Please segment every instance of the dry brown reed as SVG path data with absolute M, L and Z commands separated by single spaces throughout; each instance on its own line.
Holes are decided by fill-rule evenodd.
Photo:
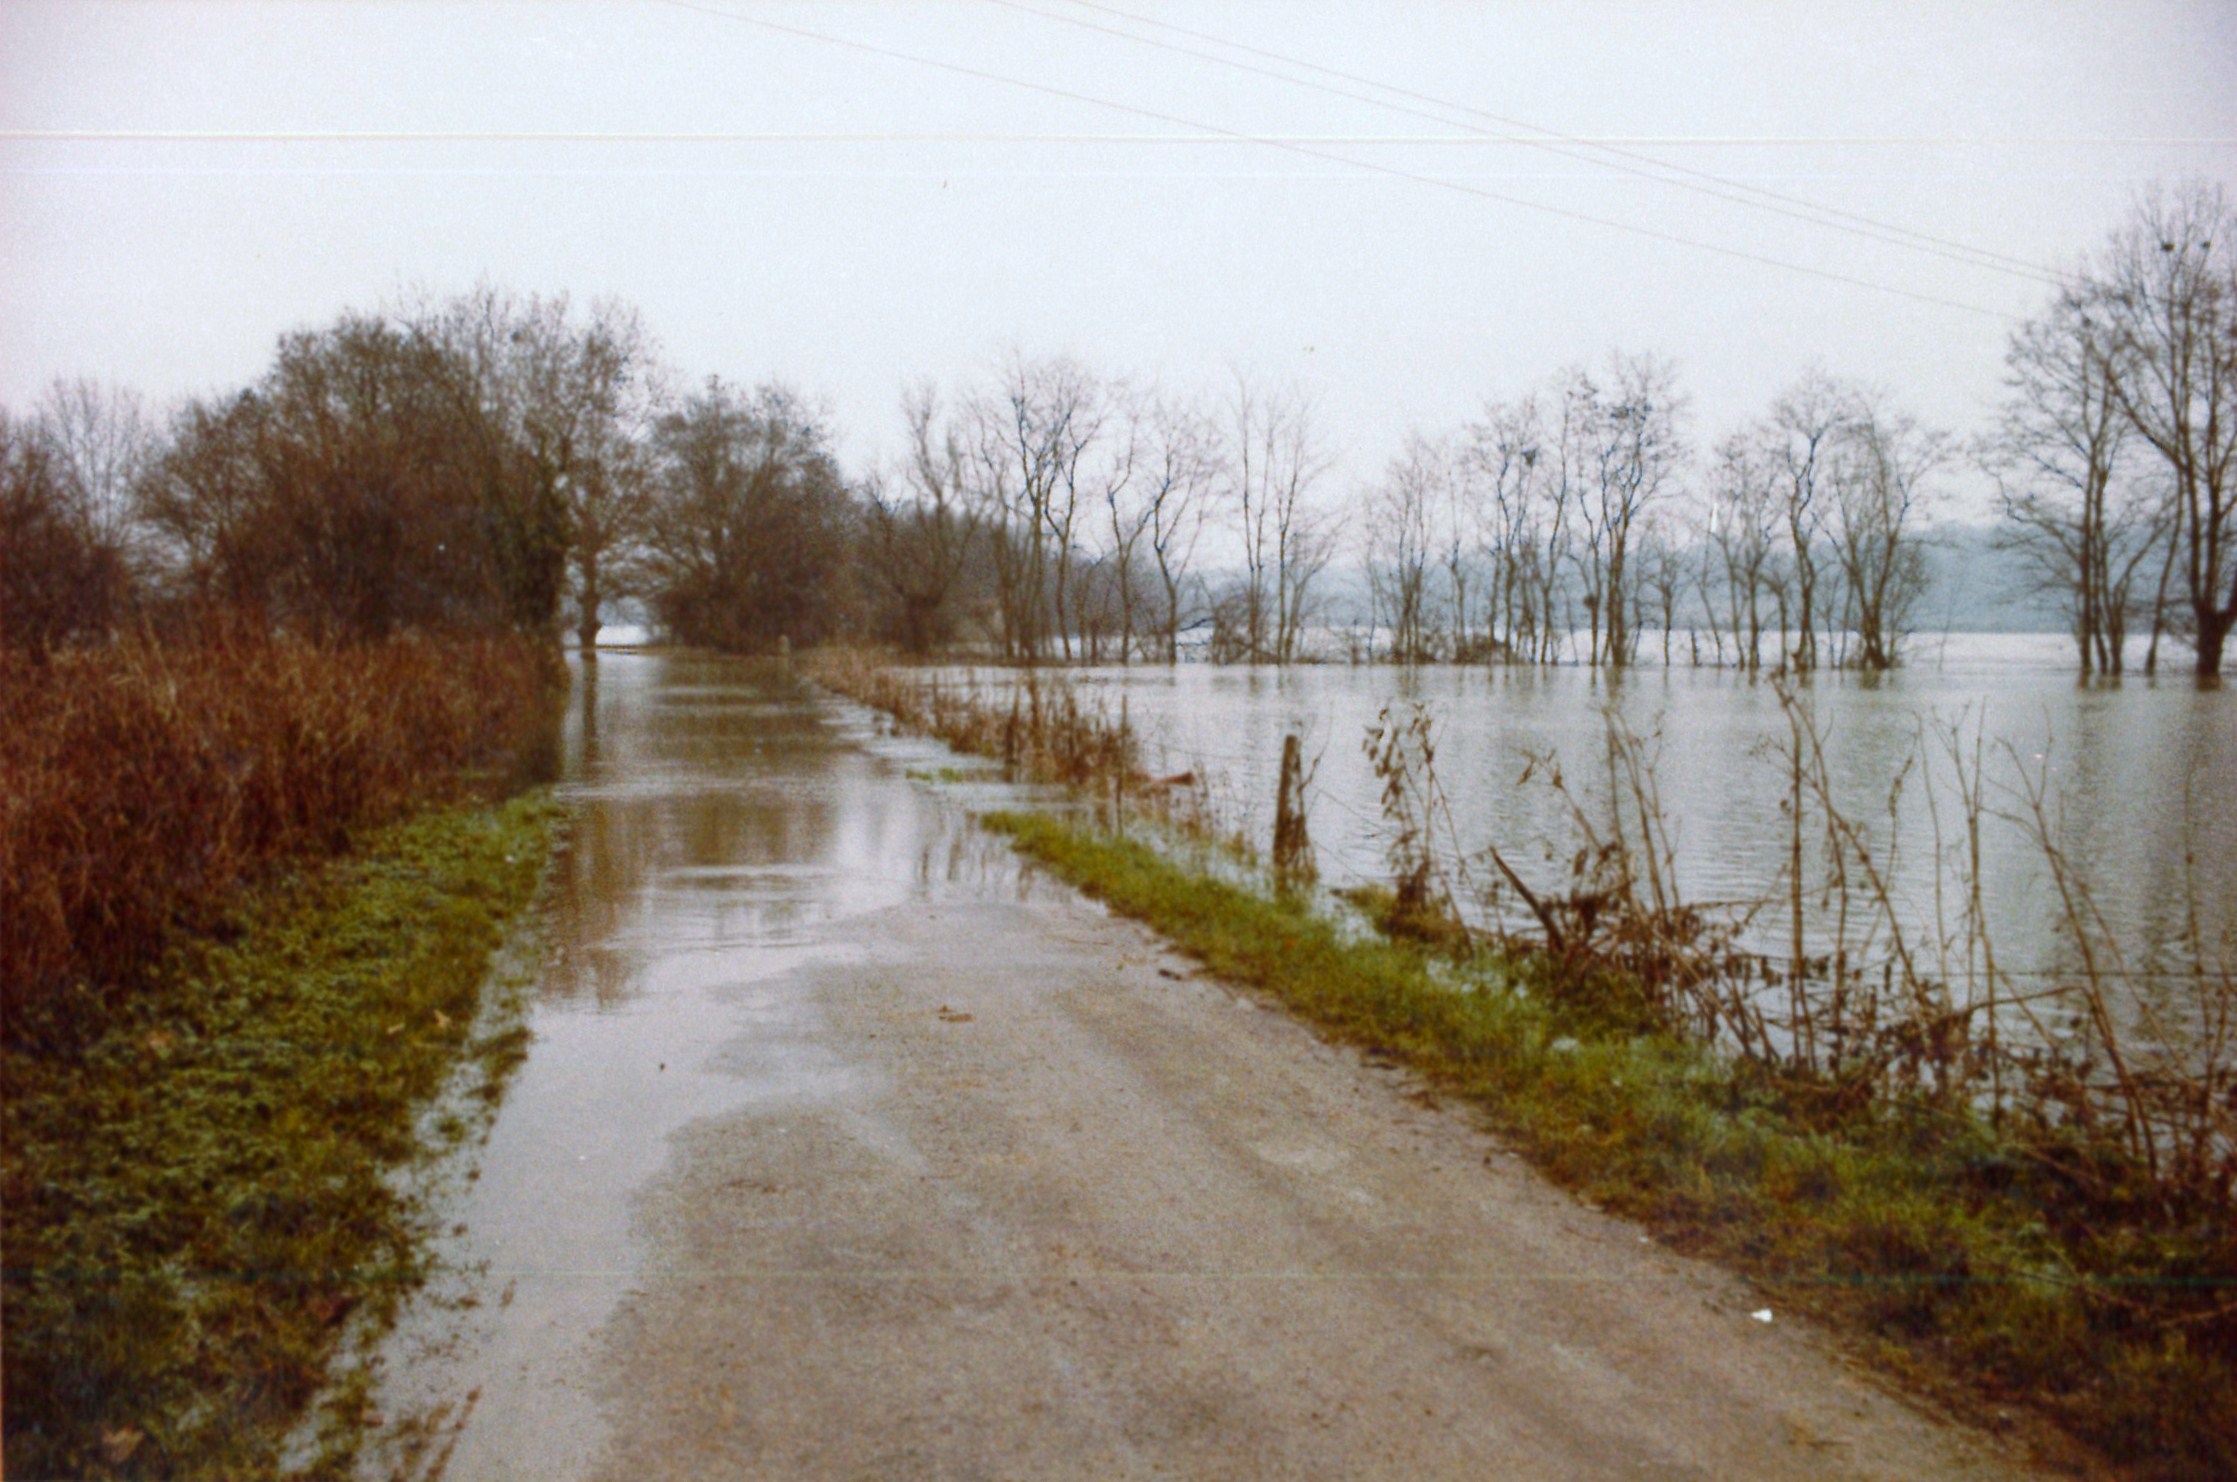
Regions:
M 1201 764 L 1167 776 L 1152 774 L 1143 767 L 1142 750 L 1123 705 L 1115 715 L 1060 674 L 1029 668 L 1001 671 L 996 679 L 902 666 L 883 655 L 851 648 L 819 652 L 810 669 L 817 682 L 888 715 L 902 729 L 936 737 L 962 753 L 998 760 L 1011 780 L 1070 787 L 1091 804 L 1106 825 L 1123 831 L 1129 818 L 1150 819 L 1216 854 L 1250 863 L 1260 858 L 1259 846 L 1223 812 L 1208 772 Z M 1308 844 L 1291 864 L 1298 884 L 1310 876 Z M 1300 780 L 1296 828 L 1304 829 L 1302 794 L 1313 767 Z
M 18 651 L 0 654 L 0 684 L 9 717 L 0 737 L 0 874 L 7 900 L 0 917 L 0 972 L 9 1044 L 66 1047 L 98 1023 L 104 1005 L 136 985 L 179 931 L 210 928 L 237 887 L 283 860 L 335 853 L 358 831 L 483 779 L 509 780 L 548 736 L 561 670 L 550 647 L 526 636 L 415 636 L 362 644 L 310 642 L 219 628 L 193 644 L 127 640 L 34 661 Z
M 1451 887 L 1482 905 L 1488 936 L 1548 967 L 1557 990 L 1622 995 L 1627 1008 L 1659 1027 L 1719 1046 L 1780 1076 L 1792 1091 L 1849 1114 L 1899 1102 L 1988 1117 L 2093 1199 L 2126 1197 L 2139 1181 L 2169 1211 L 2231 1208 L 2237 1177 L 2237 965 L 2226 942 L 2209 941 L 2195 898 L 2173 960 L 2146 967 L 2111 932 L 2079 866 L 2057 843 L 2047 769 L 2010 756 L 2009 781 L 1990 777 L 1981 738 L 1954 724 L 1926 737 L 1887 785 L 1888 829 L 1869 828 L 1836 802 L 1835 772 L 1813 713 L 1796 692 L 1780 689 L 1787 733 L 1765 758 L 1784 780 L 1784 867 L 1755 900 L 1700 903 L 1683 898 L 1649 744 L 1609 713 L 1601 782 L 1588 802 L 1552 755 L 1534 757 L 1525 771 L 1561 796 L 1571 825 L 1564 884 L 1533 891 L 1494 842 L 1473 857 L 1431 845 L 1442 818 L 1432 721 L 1423 708 L 1386 710 L 1366 742 L 1381 781 L 1399 902 L 1436 916 Z M 2020 979 L 1999 956 L 1981 890 L 1981 835 L 1985 824 L 2016 826 L 2042 864 L 2059 900 L 2060 969 Z M 1893 825 L 1907 787 L 1917 785 L 1932 823 L 1937 906 L 1930 926 L 1897 899 Z M 1944 749 L 1955 782 L 1916 782 L 1928 744 Z M 1507 925 L 1509 896 L 1528 907 L 1530 927 Z M 1762 950 L 1768 922 L 1778 922 L 1785 952 Z
M 857 651 L 841 650 L 819 655 L 813 673 L 820 682 L 887 714 L 905 729 L 934 736 L 963 753 L 1001 760 L 1008 774 L 1020 780 L 1102 790 L 1114 781 L 1139 785 L 1149 780 L 1141 772 L 1131 730 L 1095 704 L 1082 701 L 1073 685 L 1062 677 L 1022 669 L 999 690 L 975 676 L 895 668 Z

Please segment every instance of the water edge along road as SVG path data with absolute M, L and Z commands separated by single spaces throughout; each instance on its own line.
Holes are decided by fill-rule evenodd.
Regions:
M 443 1217 L 449 1268 L 384 1344 L 365 1476 L 423 1479 L 1352 1477 L 1479 1478 L 2011 1477 L 2026 1471 L 1991 1441 L 1927 1415 L 1856 1372 L 1803 1324 L 1754 1321 L 1748 1287 L 1553 1189 L 1455 1110 L 1194 969 L 1147 933 L 1025 866 L 966 817 L 972 790 L 909 777 L 950 761 L 936 746 L 879 738 L 864 713 L 769 671 L 702 657 L 610 654 L 581 674 L 566 788 L 581 812 L 558 878 L 529 1056 Z

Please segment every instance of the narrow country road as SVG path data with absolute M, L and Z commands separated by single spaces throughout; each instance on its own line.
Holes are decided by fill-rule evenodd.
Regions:
M 1426 1105 L 1400 1076 L 1333 1049 L 1016 860 L 963 816 L 971 789 L 910 778 L 945 761 L 932 748 L 876 739 L 860 714 L 734 664 L 648 655 L 604 658 L 570 739 L 570 785 L 584 812 L 560 881 L 552 950 L 531 1021 L 539 1037 L 446 1221 L 455 1274 L 417 1304 L 385 1349 L 366 1475 L 435 1478 L 1489 1478 L 2008 1477 L 2026 1473 L 1991 1443 L 1924 1415 L 1853 1373 L 1801 1324 L 1755 1321 L 1747 1288 L 1552 1190 L 1455 1111 Z

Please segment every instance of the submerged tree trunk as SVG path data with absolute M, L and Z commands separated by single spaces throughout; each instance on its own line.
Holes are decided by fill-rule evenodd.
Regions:
M 584 551 L 579 559 L 580 581 L 578 635 L 580 649 L 586 654 L 593 653 L 602 624 L 600 614 L 603 597 L 598 557 L 594 551 Z

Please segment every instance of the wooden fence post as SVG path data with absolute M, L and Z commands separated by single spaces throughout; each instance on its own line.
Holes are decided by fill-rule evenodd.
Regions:
M 1284 888 L 1310 882 L 1316 873 L 1307 829 L 1303 791 L 1304 783 L 1301 738 L 1293 732 L 1284 737 L 1279 779 L 1273 843 L 1273 865 L 1277 883 Z

